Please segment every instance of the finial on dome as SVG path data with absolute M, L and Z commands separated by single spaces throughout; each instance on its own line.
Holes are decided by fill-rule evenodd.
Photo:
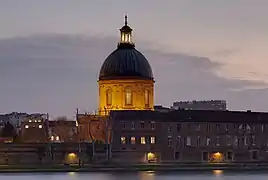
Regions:
M 125 14 L 125 25 L 126 27 L 128 23 L 127 22 L 127 17 L 128 19 L 126 12 Z
M 125 20 L 124 24 L 125 22 L 124 26 L 120 29 L 121 35 L 121 39 L 118 45 L 118 47 L 128 47 L 132 48 L 135 47 L 134 42 L 133 44 L 132 34 L 132 30 L 128 25 L 128 19 L 127 19 L 128 17 L 126 13 L 125 14 Z

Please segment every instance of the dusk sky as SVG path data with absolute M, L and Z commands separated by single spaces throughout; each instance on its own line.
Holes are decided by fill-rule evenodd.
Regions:
M 0 2 L 0 113 L 7 113 L 15 111 L 32 113 L 37 112 L 49 113 L 53 117 L 65 115 L 71 117 L 75 115 L 76 107 L 83 112 L 96 110 L 98 106 L 98 89 L 97 80 L 100 67 L 104 60 L 116 47 L 119 37 L 119 29 L 123 24 L 125 14 L 127 11 L 130 26 L 134 29 L 134 40 L 136 44 L 136 48 L 144 54 L 151 64 L 155 78 L 155 103 L 170 107 L 174 101 L 183 100 L 201 100 L 222 99 L 227 100 L 229 110 L 239 110 L 268 111 L 268 18 L 268 0 L 170 0 L 166 1 L 154 0 L 147 1 L 141 0 L 115 0 L 111 1 L 105 0 L 92 1 L 88 0 L 8 0 Z

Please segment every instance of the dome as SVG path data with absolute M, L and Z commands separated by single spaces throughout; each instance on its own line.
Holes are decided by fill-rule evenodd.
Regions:
M 153 75 L 151 67 L 149 63 L 142 53 L 141 53 L 132 46 L 129 44 L 120 44 L 117 49 L 110 54 L 106 59 L 103 64 L 101 68 L 99 76 L 99 80 L 116 79 L 141 79 L 154 80 Z

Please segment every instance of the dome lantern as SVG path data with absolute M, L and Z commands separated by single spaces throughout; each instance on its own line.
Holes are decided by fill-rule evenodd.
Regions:
M 128 18 L 126 14 L 125 16 L 125 22 L 124 26 L 120 29 L 121 39 L 120 37 L 120 42 L 118 44 L 118 48 L 131 47 L 135 48 L 135 45 L 132 38 L 132 27 L 131 29 L 128 25 L 128 21 L 127 23 Z

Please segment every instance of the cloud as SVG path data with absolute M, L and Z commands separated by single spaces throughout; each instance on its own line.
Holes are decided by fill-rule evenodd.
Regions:
M 0 101 L 5 103 L 0 103 L 0 108 L 2 112 L 18 111 L 24 112 L 47 112 L 53 115 L 65 115 L 70 116 L 74 115 L 76 107 L 83 110 L 94 111 L 97 107 L 98 89 L 97 80 L 100 67 L 105 59 L 116 47 L 117 39 L 112 37 L 96 37 L 92 36 L 52 34 L 40 34 L 26 37 L 19 37 L 0 40 Z M 157 50 L 151 49 L 148 43 L 139 42 L 137 47 L 149 60 L 154 72 L 156 83 L 156 88 L 155 99 L 157 104 L 171 105 L 173 101 L 181 100 L 204 99 L 226 99 L 232 109 L 249 109 L 264 110 L 268 108 L 268 103 L 263 100 L 268 91 L 265 83 L 259 81 L 237 80 L 232 80 L 219 77 L 214 73 L 223 65 L 215 62 L 205 57 L 190 56 L 185 54 L 167 53 Z M 249 89 L 255 87 L 262 87 L 262 93 L 255 89 Z M 254 96 L 254 101 L 249 98 Z M 142 45 L 147 44 L 146 48 Z M 260 104 L 258 100 L 264 103 Z

